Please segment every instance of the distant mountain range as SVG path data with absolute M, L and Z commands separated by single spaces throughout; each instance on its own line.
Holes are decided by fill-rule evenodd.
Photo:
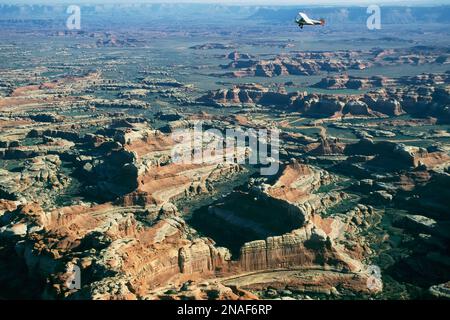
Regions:
M 226 22 L 231 20 L 254 21 L 269 21 L 273 23 L 280 23 L 293 20 L 299 10 L 307 12 L 310 16 L 324 18 L 330 23 L 362 23 L 368 18 L 367 7 L 358 6 L 337 7 L 311 6 L 235 6 L 212 4 L 167 4 L 127 4 L 81 5 L 82 18 L 86 21 L 104 20 L 109 19 L 115 21 L 125 20 L 128 24 L 141 23 L 161 20 L 170 21 L 211 21 Z M 417 7 L 397 6 L 383 6 L 381 11 L 383 24 L 409 24 L 413 23 L 422 24 L 437 23 L 446 24 L 450 23 L 450 4 L 440 6 Z M 61 20 L 67 17 L 67 5 L 58 4 L 52 5 L 10 5 L 0 4 L 0 20 L 20 21 L 25 20 Z

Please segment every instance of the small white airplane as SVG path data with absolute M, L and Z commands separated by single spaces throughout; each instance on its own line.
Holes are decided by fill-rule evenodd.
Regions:
M 325 25 L 325 21 L 324 19 L 316 20 L 310 19 L 305 13 L 301 12 L 299 12 L 295 21 L 299 26 L 302 30 L 305 24 L 306 25 L 320 25 L 324 26 Z

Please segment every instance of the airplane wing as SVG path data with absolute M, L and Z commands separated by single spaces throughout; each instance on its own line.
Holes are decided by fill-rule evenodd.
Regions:
M 301 12 L 298 13 L 300 14 L 298 14 L 300 18 L 304 20 L 306 24 L 313 24 L 313 22 L 305 13 Z

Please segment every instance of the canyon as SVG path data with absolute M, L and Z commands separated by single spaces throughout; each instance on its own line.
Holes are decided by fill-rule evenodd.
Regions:
M 421 23 L 392 23 L 405 8 L 385 6 L 383 29 L 376 31 L 365 30 L 365 8 L 309 8 L 313 12 L 324 13 L 331 26 L 301 30 L 285 22 L 291 19 L 291 8 L 233 7 L 179 4 L 161 5 L 84 7 L 83 30 L 64 30 L 63 6 L 0 6 L 0 133 L 0 299 L 91 300 L 278 300 L 447 299 L 449 286 L 450 106 L 448 19 L 441 19 L 449 6 L 410 8 L 407 17 L 420 17 Z M 242 145 L 235 136 L 226 137 L 229 132 L 244 134 Z M 270 164 L 279 169 L 265 175 Z M 13 18 L 20 11 L 24 19 Z

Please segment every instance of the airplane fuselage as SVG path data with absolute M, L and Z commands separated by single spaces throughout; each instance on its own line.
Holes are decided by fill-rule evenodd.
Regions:
M 322 22 L 318 20 L 316 20 L 306 21 L 302 19 L 297 21 L 296 20 L 297 24 L 301 27 L 299 28 L 303 28 L 303 26 L 308 25 L 323 25 L 323 22 Z

